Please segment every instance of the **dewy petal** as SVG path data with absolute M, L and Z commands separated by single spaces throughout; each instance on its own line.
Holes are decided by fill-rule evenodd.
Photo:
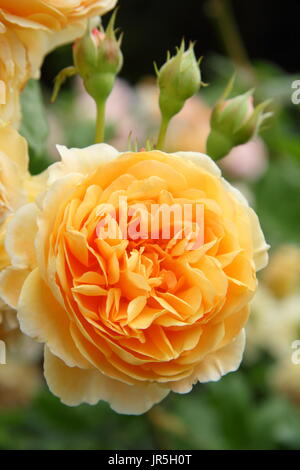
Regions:
M 65 361 L 69 366 L 89 367 L 89 363 L 84 359 L 76 347 L 72 339 L 69 328 L 69 319 L 66 311 L 58 303 L 45 283 L 40 276 L 38 268 L 31 272 L 25 281 L 20 296 L 18 307 L 18 317 L 22 331 L 29 336 L 42 343 L 46 343 L 51 350 Z
M 80 369 L 77 367 L 69 367 L 62 361 L 51 353 L 46 346 L 45 351 L 44 373 L 47 383 L 52 393 L 59 397 L 63 403 L 72 406 L 76 406 L 82 403 L 87 403 L 93 405 L 97 403 L 101 400 L 108 402 L 113 410 L 119 413 L 125 414 L 138 415 L 146 412 L 155 404 L 159 402 L 168 395 L 169 390 L 156 384 L 149 383 L 138 385 L 128 385 L 108 377 L 95 370 Z

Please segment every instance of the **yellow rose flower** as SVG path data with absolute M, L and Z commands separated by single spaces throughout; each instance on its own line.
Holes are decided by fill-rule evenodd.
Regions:
M 18 127 L 20 116 L 19 95 L 29 78 L 37 78 L 45 55 L 56 47 L 72 41 L 84 33 L 86 26 L 86 18 L 103 14 L 114 7 L 117 0 L 45 0 L 0 0 L 0 58 L 1 62 L 0 83 L 0 123 L 10 123 Z
M 244 327 L 249 314 L 248 304 L 256 289 L 256 271 L 267 264 L 267 247 L 256 215 L 239 192 L 222 179 L 220 171 L 210 158 L 203 154 L 185 153 L 168 154 L 157 151 L 120 154 L 107 144 L 99 144 L 82 150 L 59 147 L 63 161 L 50 166 L 47 191 L 37 204 L 28 204 L 18 210 L 7 229 L 6 246 L 13 264 L 1 274 L 0 285 L 3 299 L 17 309 L 22 331 L 45 345 L 45 376 L 50 388 L 65 404 L 74 405 L 84 402 L 94 404 L 101 400 L 108 401 L 113 409 L 121 413 L 138 414 L 145 412 L 171 392 L 188 393 L 196 382 L 217 381 L 223 375 L 238 368 L 244 349 Z M 161 236 L 164 225 L 159 226 L 158 237 L 138 238 L 135 231 L 154 204 L 167 207 L 173 203 L 179 206 L 201 204 L 204 211 L 204 244 L 190 246 L 190 232 L 179 238 L 177 215 L 170 225 L 174 230 L 167 239 Z M 127 199 L 131 216 L 126 220 L 127 236 L 103 237 L 103 216 L 121 235 L 120 196 Z M 188 221 L 193 227 L 198 224 L 193 211 Z M 116 210 L 116 218 L 105 212 L 112 205 Z M 140 216 L 133 211 L 141 202 L 143 209 Z
M 16 131 L 8 126 L 2 126 L 0 129 L 0 223 L 1 225 L 10 213 L 11 213 L 27 201 L 24 189 L 24 181 L 28 174 L 28 155 L 27 144 L 24 138 L 19 135 Z
M 25 84 L 30 77 L 30 73 L 29 66 L 26 54 L 26 50 L 21 41 L 14 30 L 7 28 L 2 24 L 0 15 L 0 58 L 1 62 L 0 79 L 0 125 L 10 123 L 17 127 L 20 120 L 20 114 L 19 95 Z
M 23 205 L 34 200 L 38 193 L 43 191 L 47 172 L 45 172 L 37 176 L 31 176 L 28 170 L 29 159 L 28 152 L 28 145 L 25 139 L 15 130 L 6 124 L 0 127 L 0 270 L 7 265 L 9 261 L 6 254 L 4 246 L 4 240 L 8 221 L 17 209 Z
M 37 176 L 31 176 L 28 170 L 29 157 L 28 156 L 28 146 L 26 140 L 15 130 L 8 125 L 0 127 L 0 271 L 10 265 L 10 259 L 7 253 L 5 245 L 5 239 L 8 223 L 17 209 L 29 202 L 34 201 L 36 197 L 39 193 L 44 191 L 47 175 L 47 171 Z M 16 317 L 16 312 L 6 305 L 0 303 L 0 326 L 4 324 L 7 331 L 18 329 L 18 323 Z M 0 341 L 2 338 L 3 329 L 0 328 Z

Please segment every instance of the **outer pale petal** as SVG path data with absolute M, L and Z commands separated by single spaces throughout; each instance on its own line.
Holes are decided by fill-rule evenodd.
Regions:
M 32 176 L 30 175 L 29 174 L 24 183 L 24 185 L 28 198 L 28 202 L 32 202 L 39 201 L 40 197 L 44 194 L 47 188 L 48 174 L 48 170 L 45 170 L 45 171 L 37 175 Z
M 55 181 L 48 189 L 48 191 L 37 200 L 37 204 L 40 206 L 41 210 L 37 218 L 38 232 L 35 241 L 37 263 L 44 279 L 47 279 L 48 274 L 47 270 L 47 266 L 45 248 L 47 245 L 57 213 L 57 208 L 59 208 L 62 201 L 67 199 L 73 192 L 76 186 L 80 184 L 83 178 L 83 175 L 73 172 L 66 175 Z M 55 290 L 55 284 L 51 287 Z M 49 174 L 51 171 L 50 166 L 49 168 Z
M 26 27 L 25 24 L 19 25 L 17 32 L 20 39 L 27 51 L 31 72 L 31 76 L 34 78 L 39 78 L 40 68 L 45 56 L 51 51 L 60 46 L 71 42 L 77 38 L 82 36 L 86 28 L 86 20 L 82 20 L 70 25 L 61 31 L 52 32 L 43 30 L 45 28 L 34 29 Z M 24 20 L 19 19 L 19 23 Z
M 62 361 L 51 353 L 48 348 L 45 348 L 45 360 L 44 367 L 45 377 L 52 393 L 59 397 L 62 402 L 70 406 L 76 406 L 84 402 L 93 405 L 102 400 L 107 401 L 110 405 L 112 409 L 119 413 L 125 414 L 138 415 L 146 412 L 155 404 L 159 402 L 167 396 L 169 390 L 158 385 L 149 383 L 145 384 L 131 386 L 112 379 L 95 370 L 85 370 L 74 367 L 69 367 Z
M 172 384 L 172 391 L 179 393 L 189 393 L 194 385 L 198 382 L 202 383 L 218 381 L 222 376 L 230 372 L 234 372 L 239 368 L 245 347 L 245 330 L 243 329 L 237 337 L 229 344 L 205 357 L 205 359 L 199 365 L 191 377 Z
M 37 207 L 33 204 L 27 204 L 18 210 L 8 224 L 6 229 L 5 250 L 7 257 L 7 265 L 10 261 L 11 266 L 7 266 L 0 274 L 0 295 L 4 302 L 13 308 L 17 308 L 19 296 L 24 282 L 30 271 L 35 265 L 35 253 L 34 242 L 37 230 L 36 219 Z
M 27 269 L 22 269 L 9 266 L 0 273 L 0 296 L 4 302 L 12 308 L 17 309 L 20 293 L 24 283 L 30 271 Z
M 190 161 L 198 166 L 199 166 L 208 172 L 217 177 L 221 177 L 221 171 L 219 167 L 217 165 L 208 155 L 200 153 L 190 152 L 176 152 L 174 155 L 178 156 Z
M 0 127 L 0 150 L 13 161 L 16 163 L 21 172 L 25 173 L 28 169 L 28 160 L 29 162 L 28 153 L 28 148 L 26 140 L 14 129 L 6 125 Z
M 119 152 L 111 146 L 104 144 L 96 144 L 84 149 L 69 149 L 63 146 L 57 146 L 58 151 L 60 154 L 62 161 L 51 166 L 49 170 L 49 179 L 48 184 L 51 184 L 58 179 L 69 173 L 78 173 L 84 175 L 88 174 L 94 171 L 99 165 L 107 163 L 115 158 L 119 155 Z
M 251 221 L 252 231 L 252 235 L 254 247 L 254 260 L 257 272 L 267 266 L 269 257 L 268 252 L 270 246 L 266 243 L 265 238 L 260 225 L 258 217 L 254 211 L 249 207 L 249 216 Z
M 89 367 L 89 363 L 83 358 L 73 342 L 69 329 L 69 319 L 65 310 L 59 304 L 53 296 L 51 292 L 40 276 L 38 268 L 29 274 L 23 286 L 20 297 L 18 307 L 18 316 L 22 332 L 42 343 L 46 343 L 53 352 L 63 358 L 66 363 L 71 366 Z
M 253 255 L 256 271 L 263 269 L 268 263 L 268 251 L 270 247 L 266 242 L 263 232 L 261 228 L 259 220 L 256 214 L 252 208 L 250 208 L 248 202 L 238 189 L 233 186 L 224 179 L 222 178 L 223 185 L 225 186 L 227 190 L 231 192 L 234 196 L 241 204 L 245 206 L 249 217 L 252 230 Z
M 21 207 L 15 214 L 9 223 L 7 227 L 5 245 L 6 250 L 10 257 L 12 265 L 22 269 L 31 267 L 32 269 L 35 265 L 35 254 L 34 241 L 37 231 L 36 217 L 38 210 L 37 206 L 33 203 Z
M 236 371 L 240 365 L 245 347 L 245 338 L 246 340 L 245 330 L 243 329 L 237 337 L 229 344 L 214 353 L 210 354 L 204 362 L 198 367 L 196 372 L 198 381 L 202 383 L 213 381 L 217 381 L 225 374 Z

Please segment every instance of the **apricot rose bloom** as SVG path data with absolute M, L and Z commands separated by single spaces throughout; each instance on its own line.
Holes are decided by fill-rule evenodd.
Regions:
M 43 190 L 45 184 L 46 172 L 36 176 L 31 176 L 28 169 L 29 158 L 28 155 L 28 145 L 25 139 L 15 130 L 9 126 L 0 126 L 0 271 L 10 265 L 10 259 L 5 247 L 5 239 L 8 222 L 13 216 L 16 210 L 29 202 L 34 200 L 38 193 Z M 4 326 L 6 331 L 10 331 L 18 329 L 18 323 L 16 317 L 16 312 L 0 301 L 0 339 L 6 339 L 4 336 Z
M 13 264 L 1 275 L 2 297 L 17 308 L 21 329 L 28 335 L 45 344 L 44 372 L 49 388 L 66 404 L 75 406 L 83 402 L 94 404 L 101 400 L 108 401 L 113 409 L 121 413 L 138 414 L 145 412 L 171 392 L 188 393 L 196 382 L 216 381 L 225 374 L 238 368 L 242 357 L 245 342 L 244 327 L 249 314 L 248 304 L 256 289 L 256 271 L 266 266 L 268 249 L 256 215 L 239 192 L 222 179 L 220 171 L 210 158 L 203 154 L 187 153 L 168 154 L 157 151 L 119 154 L 115 149 L 105 144 L 99 144 L 82 150 L 59 147 L 62 161 L 50 166 L 46 193 L 37 202 L 23 206 L 10 223 L 7 232 L 6 244 Z M 99 237 L 99 224 L 103 217 L 105 203 L 118 207 L 119 196 L 126 196 L 129 206 L 142 202 L 148 209 L 152 203 L 169 204 L 201 203 L 204 208 L 204 244 L 188 251 L 186 238 L 142 239 L 128 235 L 127 239 Z M 16 279 L 25 279 L 17 299 Z M 136 221 L 133 217 L 128 219 L 128 226 Z M 117 216 L 113 222 L 120 223 Z
M 17 209 L 29 202 L 33 201 L 44 188 L 47 172 L 42 173 L 36 176 L 31 176 L 28 167 L 29 163 L 28 146 L 27 141 L 14 129 L 8 125 L 0 126 L 0 270 L 4 268 L 9 263 L 9 259 L 6 253 L 4 245 L 4 240 L 8 221 L 9 221 Z
M 18 208 L 28 202 L 27 191 L 28 181 L 30 177 L 28 170 L 28 157 L 27 144 L 24 138 L 19 135 L 20 134 L 9 126 L 1 126 L 0 129 L 0 270 L 7 265 L 9 261 L 4 248 L 4 240 L 7 221 Z
M 29 78 L 38 78 L 40 68 L 46 54 L 57 47 L 72 41 L 83 34 L 86 29 L 86 18 L 104 14 L 115 6 L 117 0 L 0 0 L 0 59 L 1 63 L 0 76 L 0 123 L 9 123 L 18 126 L 20 117 L 19 95 Z

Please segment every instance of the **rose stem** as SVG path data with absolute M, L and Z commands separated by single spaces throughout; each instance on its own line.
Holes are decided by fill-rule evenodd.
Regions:
M 100 143 L 104 142 L 105 124 L 105 101 L 97 103 L 97 113 L 96 130 L 96 134 L 95 143 Z

